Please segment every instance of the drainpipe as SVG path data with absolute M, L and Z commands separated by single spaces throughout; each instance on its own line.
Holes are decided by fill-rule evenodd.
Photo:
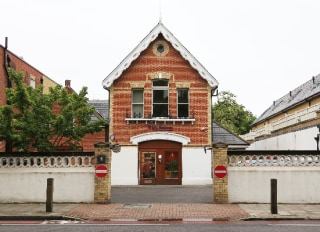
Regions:
M 109 142 L 110 138 L 109 139 L 110 133 L 110 88 L 103 87 L 106 91 L 107 89 L 108 95 L 108 119 L 106 133 L 106 137 L 105 135 L 106 139 L 105 137 L 106 141 L 104 142 Z
M 214 114 L 212 110 L 213 104 L 212 105 L 213 101 L 212 98 L 215 97 L 219 96 L 218 95 L 218 86 L 213 87 L 215 88 L 211 88 L 211 118 L 213 122 L 213 119 L 214 115 L 212 114 Z
M 216 87 L 211 88 L 211 95 L 210 100 L 211 100 L 210 104 L 210 108 L 211 112 L 210 111 L 211 120 L 210 118 L 211 124 L 207 126 L 209 127 L 210 125 L 211 131 L 210 139 L 211 137 L 210 145 L 211 149 L 213 144 L 212 138 L 213 132 L 214 134 L 213 127 L 214 116 L 213 107 L 213 97 L 217 97 L 218 95 L 218 86 L 214 86 Z
M 7 88 L 11 88 L 12 86 L 11 80 L 9 79 L 9 75 L 7 67 L 7 58 L 8 54 L 7 53 L 8 43 L 8 39 L 9 38 L 5 37 L 5 41 L 4 56 L 3 58 L 4 62 L 4 68 L 7 79 Z M 7 104 L 10 105 L 10 103 L 11 102 L 7 101 Z
M 8 54 L 7 53 L 8 43 L 8 39 L 9 38 L 5 37 L 5 42 L 4 55 L 3 59 L 4 61 L 3 65 L 4 65 L 5 74 L 7 78 L 7 88 L 11 88 L 12 86 L 11 79 L 10 81 L 7 65 L 7 58 Z M 9 139 L 5 141 L 5 152 L 12 152 L 12 144 L 11 139 Z M 6 99 L 6 104 L 8 105 L 12 104 L 7 100 Z

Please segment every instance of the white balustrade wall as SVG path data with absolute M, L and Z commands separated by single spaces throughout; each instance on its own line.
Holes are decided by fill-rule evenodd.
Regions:
M 320 203 L 320 153 L 313 151 L 233 151 L 228 153 L 229 164 L 228 167 L 228 181 L 229 203 L 270 203 L 270 179 L 277 179 L 278 183 L 278 203 Z M 46 196 L 47 178 L 54 178 L 54 187 L 53 202 L 73 202 L 77 203 L 81 202 L 92 203 L 94 200 L 94 163 L 93 154 L 85 154 L 79 155 L 75 154 L 70 156 L 28 156 L 24 155 L 20 156 L 0 156 L 0 203 L 45 202 Z
M 228 169 L 228 177 L 229 203 L 270 203 L 271 179 L 277 179 L 278 203 L 320 203 L 320 166 L 319 161 L 320 157 L 319 152 L 311 151 L 301 151 L 297 152 L 291 151 L 273 151 L 268 154 L 268 151 L 246 151 L 236 154 L 228 153 L 229 164 Z
M 32 157 L 25 155 L 9 157 L 10 156 L 0 156 L 0 182 L 2 187 L 0 189 L 0 203 L 14 203 L 37 202 L 46 202 L 46 198 L 47 178 L 54 178 L 54 183 L 53 202 L 83 202 L 92 203 L 94 200 L 94 175 L 93 153 L 78 155 L 77 154 L 69 156 L 32 156 Z

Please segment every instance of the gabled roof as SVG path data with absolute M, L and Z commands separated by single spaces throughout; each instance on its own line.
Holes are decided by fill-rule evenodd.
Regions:
M 249 143 L 244 140 L 230 131 L 225 128 L 221 125 L 216 122 L 213 122 L 212 125 L 212 141 L 213 143 L 217 143 L 221 142 L 230 146 L 230 145 L 243 147 L 244 146 L 249 146 Z
M 285 111 L 296 106 L 309 99 L 313 98 L 318 95 L 320 95 L 320 75 L 317 75 L 310 80 L 298 87 L 279 99 L 273 102 L 273 104 L 258 118 L 253 122 L 251 126 L 253 126 L 280 113 Z
M 170 42 L 173 47 L 178 51 L 179 51 L 183 58 L 187 60 L 193 68 L 197 70 L 202 78 L 205 79 L 212 88 L 216 88 L 218 86 L 218 82 L 200 63 L 173 35 L 160 21 L 143 40 L 139 44 L 112 72 L 102 81 L 102 84 L 105 89 L 108 89 L 113 83 L 116 79 L 120 77 L 124 70 L 125 70 L 130 66 L 132 62 L 138 58 L 141 52 L 148 48 L 151 42 L 153 42 L 161 33 L 167 41 Z
M 94 107 L 95 107 L 96 112 L 98 115 L 95 114 L 91 116 L 93 121 L 100 119 L 105 119 L 107 122 L 109 118 L 108 116 L 109 104 L 108 100 L 89 100 L 88 104 Z

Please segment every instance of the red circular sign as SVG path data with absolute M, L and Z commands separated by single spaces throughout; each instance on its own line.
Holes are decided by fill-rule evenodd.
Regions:
M 227 168 L 225 166 L 219 165 L 215 167 L 214 172 L 214 173 L 217 178 L 224 178 L 227 174 Z
M 108 172 L 108 170 L 106 166 L 104 165 L 98 165 L 97 167 L 96 165 L 95 173 L 97 177 L 102 178 L 106 177 L 106 176 Z

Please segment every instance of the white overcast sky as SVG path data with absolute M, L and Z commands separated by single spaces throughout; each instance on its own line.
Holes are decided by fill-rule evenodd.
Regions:
M 163 23 L 173 34 L 219 82 L 219 91 L 230 91 L 236 95 L 236 100 L 255 115 L 260 116 L 274 101 L 320 73 L 320 0 L 314 0 L 120 0 L 0 0 L 1 9 L 0 18 L 0 44 L 4 45 L 7 36 L 9 50 L 21 57 L 27 62 L 52 79 L 63 85 L 66 79 L 71 80 L 71 86 L 77 91 L 87 85 L 90 99 L 107 99 L 107 91 L 102 88 L 102 81 L 138 44 L 156 25 L 161 18 Z

